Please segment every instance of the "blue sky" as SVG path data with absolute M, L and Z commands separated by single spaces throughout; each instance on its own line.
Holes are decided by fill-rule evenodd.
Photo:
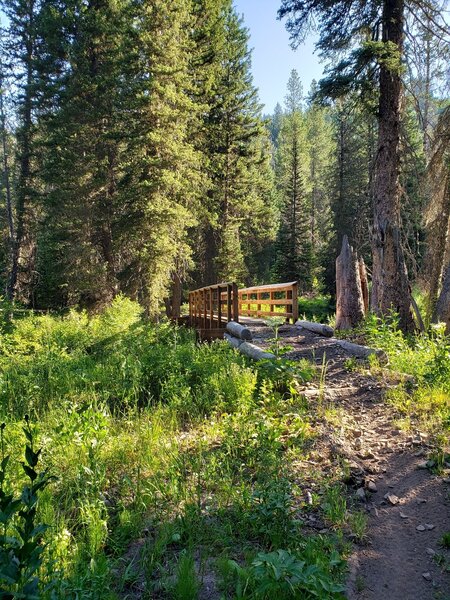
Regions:
M 252 57 L 252 67 L 254 82 L 259 91 L 260 100 L 265 106 L 264 113 L 271 113 L 277 102 L 283 103 L 286 92 L 286 85 L 290 73 L 293 68 L 297 69 L 303 84 L 305 93 L 307 92 L 313 79 L 320 79 L 323 69 L 323 64 L 319 63 L 318 55 L 313 54 L 315 37 L 311 36 L 295 51 L 290 48 L 288 35 L 284 22 L 277 21 L 277 11 L 281 3 L 281 0 L 233 0 L 238 14 L 243 15 L 245 24 L 251 33 L 250 46 L 253 50 Z

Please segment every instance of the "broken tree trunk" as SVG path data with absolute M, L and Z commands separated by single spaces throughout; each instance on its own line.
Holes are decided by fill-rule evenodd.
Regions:
M 450 262 L 445 271 L 442 284 L 442 288 L 436 305 L 436 308 L 433 320 L 435 322 L 444 322 L 446 325 L 446 333 L 450 335 Z
M 369 308 L 369 290 L 367 272 L 364 260 L 362 257 L 360 257 L 358 263 L 359 272 L 363 299 L 364 309 L 364 314 L 367 315 Z
M 336 303 L 336 329 L 340 330 L 353 328 L 364 318 L 365 314 L 364 300 L 361 282 L 360 270 L 358 260 L 348 241 L 348 237 L 344 235 L 341 252 L 336 261 L 336 286 L 337 290 Z

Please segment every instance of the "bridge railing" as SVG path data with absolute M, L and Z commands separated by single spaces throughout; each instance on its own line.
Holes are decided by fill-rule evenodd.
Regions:
M 209 330 L 211 334 L 216 329 L 218 336 L 225 329 L 227 321 L 239 321 L 238 289 L 236 283 L 221 283 L 214 285 L 205 287 L 189 292 L 189 316 L 190 324 L 200 330 Z
M 292 319 L 294 323 L 298 318 L 298 282 L 294 282 L 250 287 L 238 290 L 239 302 L 239 315 L 244 316 L 264 317 L 271 316 L 276 316 L 285 317 L 287 320 Z

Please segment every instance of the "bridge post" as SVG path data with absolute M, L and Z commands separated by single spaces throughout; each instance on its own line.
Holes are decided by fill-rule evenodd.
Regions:
M 232 283 L 233 303 L 233 317 L 234 321 L 238 323 L 239 321 L 239 309 L 238 292 L 238 288 L 236 283 Z

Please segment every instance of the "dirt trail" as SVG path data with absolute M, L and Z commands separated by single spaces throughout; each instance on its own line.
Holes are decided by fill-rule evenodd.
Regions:
M 450 552 L 439 547 L 439 541 L 443 534 L 450 531 L 450 486 L 445 477 L 433 475 L 427 470 L 419 467 L 425 460 L 430 449 L 426 435 L 416 432 L 406 434 L 398 430 L 393 423 L 398 415 L 383 399 L 386 388 L 395 383 L 356 371 L 349 371 L 345 365 L 349 355 L 333 342 L 299 327 L 283 326 L 280 330 L 280 337 L 294 349 L 286 356 L 293 359 L 308 358 L 322 365 L 324 354 L 327 365 L 324 391 L 310 385 L 305 394 L 313 399 L 323 392 L 327 403 L 340 411 L 339 421 L 334 427 L 327 422 L 314 424 L 320 428 L 324 454 L 328 453 L 330 461 L 343 456 L 350 462 L 349 494 L 362 496 L 359 502 L 368 514 L 368 542 L 355 547 L 349 562 L 350 569 L 347 590 L 348 600 L 450 600 Z M 264 348 L 272 334 L 268 328 L 256 323 L 249 323 L 256 344 Z M 384 498 L 387 493 L 395 504 Z

